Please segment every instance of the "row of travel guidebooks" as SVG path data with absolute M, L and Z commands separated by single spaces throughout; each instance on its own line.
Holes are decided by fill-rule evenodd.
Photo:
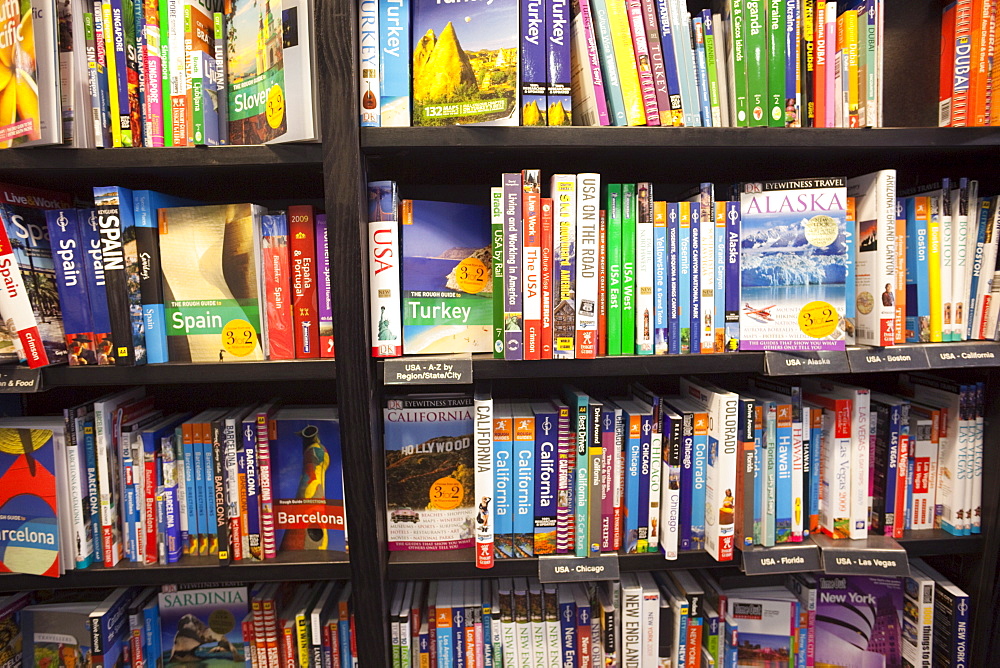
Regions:
M 279 552 L 310 550 L 347 551 L 341 448 L 338 414 L 335 406 L 281 406 L 279 402 L 178 413 L 156 408 L 154 399 L 140 386 L 64 409 L 62 416 L 6 418 L 0 422 L 0 484 L 8 493 L 0 510 L 0 572 L 17 572 L 57 577 L 66 571 L 101 564 L 110 569 L 124 559 L 143 565 L 176 563 L 186 555 L 217 555 L 218 562 L 273 560 Z
M 552 174 L 545 198 L 539 169 L 503 174 L 503 186 L 491 188 L 489 206 L 400 199 L 394 181 L 369 183 L 369 261 L 371 281 L 372 355 L 382 357 L 424 353 L 484 353 L 510 360 L 593 358 L 597 356 L 672 354 L 773 350 L 844 350 L 847 345 L 891 346 L 908 342 L 996 340 L 1000 310 L 1000 282 L 996 271 L 1000 238 L 998 197 L 981 196 L 976 179 L 948 179 L 905 191 L 897 189 L 896 170 L 886 169 L 853 178 L 831 177 L 743 183 L 728 189 L 704 182 L 677 201 L 655 199 L 653 182 L 603 184 L 598 173 Z
M 50 364 L 129 366 L 165 362 L 222 362 L 334 357 L 332 296 L 326 216 L 309 205 L 293 205 L 282 211 L 269 211 L 255 204 L 207 204 L 150 190 L 133 190 L 119 186 L 93 187 L 93 205 L 77 209 L 67 194 L 0 183 L 5 201 L 0 206 L 0 272 L 5 290 L 0 291 L 0 363 L 26 362 L 32 369 Z
M 924 562 L 913 559 L 908 577 L 830 576 L 820 573 L 749 577 L 738 574 L 677 570 L 621 574 L 621 579 L 592 583 L 540 583 L 537 578 L 396 582 L 389 615 L 394 668 L 483 665 L 516 668 L 528 666 L 671 668 L 762 666 L 862 666 L 880 668 L 966 666 L 969 643 L 969 598 L 961 589 Z
M 732 561 L 738 548 L 800 542 L 817 533 L 836 539 L 864 539 L 870 534 L 902 538 L 905 530 L 938 528 L 957 536 L 981 533 L 984 386 L 917 373 L 900 376 L 899 397 L 826 379 L 785 380 L 754 376 L 726 390 L 700 379 L 681 377 L 676 388 L 661 394 L 636 383 L 624 396 L 591 395 L 567 385 L 558 396 L 533 400 L 493 398 L 485 387 L 473 395 L 416 395 L 388 400 L 384 415 L 389 550 L 443 550 L 475 547 L 478 566 L 491 569 L 495 560 L 557 554 L 586 557 L 608 552 L 661 553 L 672 561 L 682 552 L 705 550 L 718 561 Z
M 166 585 L 161 587 L 122 587 L 112 591 L 92 590 L 22 593 L 0 598 L 0 654 L 8 666 L 119 666 L 123 667 L 212 665 L 221 668 L 276 668 L 293 665 L 305 668 L 351 668 L 356 665 L 352 584 L 341 580 L 309 583 L 225 584 Z
M 424 0 L 400 3 L 388 0 L 361 3 L 360 32 L 360 125 L 382 127 L 446 125 L 768 127 L 879 127 L 882 123 L 883 0 L 828 1 L 824 0 L 720 0 L 707 9 L 690 12 L 684 0 L 496 0 L 488 5 L 442 4 Z
M 266 143 L 319 140 L 318 103 L 315 94 L 313 0 L 76 0 L 16 0 L 2 13 L 2 34 L 10 36 L 3 51 L 12 71 L 0 89 L 10 105 L 10 113 L 0 121 L 0 148 L 61 144 L 78 148 L 155 147 Z
M 993 0 L 954 0 L 945 4 L 942 9 L 940 43 L 939 126 L 1000 126 L 1000 115 L 992 109 L 992 102 L 1000 92 L 1000 63 L 995 56 L 997 31 L 996 4 Z

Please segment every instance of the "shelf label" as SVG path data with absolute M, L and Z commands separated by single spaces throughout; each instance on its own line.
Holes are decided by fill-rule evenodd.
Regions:
M 774 376 L 849 373 L 850 369 L 846 353 L 842 351 L 804 351 L 798 352 L 786 351 L 765 351 L 765 373 Z
M 43 387 L 42 376 L 42 369 L 32 369 L 21 367 L 8 367 L 4 368 L 0 368 L 0 393 L 32 393 L 42 391 Z
M 930 368 L 951 368 L 983 365 L 992 366 L 1000 362 L 1000 345 L 992 342 L 971 342 L 941 345 L 933 344 L 927 346 L 927 355 Z
M 898 371 L 928 368 L 928 353 L 924 346 L 902 346 L 886 348 L 872 347 L 848 348 L 847 353 L 851 372 L 869 372 Z
M 473 380 L 473 371 L 471 354 L 425 357 L 408 357 L 383 359 L 384 385 L 457 384 L 471 384 Z
M 831 575 L 866 575 L 905 576 L 909 574 L 908 560 L 906 550 L 890 537 L 871 535 L 864 540 L 834 540 L 824 536 L 817 536 L 813 539 L 819 544 L 823 571 Z
M 597 556 L 583 558 L 559 555 L 555 556 L 538 556 L 538 579 L 544 583 L 583 582 L 588 581 L 618 580 L 620 575 L 618 554 L 610 553 Z
M 784 544 L 772 547 L 750 546 L 741 548 L 742 556 L 742 568 L 747 575 L 780 574 L 817 571 L 821 569 L 820 550 L 814 543 L 807 541 L 800 543 Z

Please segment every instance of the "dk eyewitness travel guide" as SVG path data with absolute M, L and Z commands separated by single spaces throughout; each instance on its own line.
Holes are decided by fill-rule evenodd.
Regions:
M 803 179 L 742 184 L 741 191 L 742 230 L 741 251 L 740 349 L 801 351 L 844 350 L 847 260 L 846 227 L 846 179 L 836 177 Z

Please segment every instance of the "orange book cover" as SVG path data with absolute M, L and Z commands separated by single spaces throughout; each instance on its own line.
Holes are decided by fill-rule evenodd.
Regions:
M 942 16 L 940 45 L 939 78 L 939 126 L 944 127 L 951 125 L 952 83 L 954 68 L 955 22 L 957 3 L 953 1 L 943 9 Z
M 972 10 L 973 0 L 957 0 L 955 14 L 954 51 L 952 78 L 951 125 L 955 127 L 964 127 L 970 124 L 969 119 L 970 79 L 973 23 Z
M 996 0 L 973 0 L 972 17 L 972 38 L 970 47 L 969 104 L 968 124 L 974 126 L 983 126 L 988 125 L 990 103 L 990 82 L 994 40 L 991 29 Z

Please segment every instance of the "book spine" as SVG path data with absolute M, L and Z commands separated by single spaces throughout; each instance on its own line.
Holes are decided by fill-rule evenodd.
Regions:
M 505 347 L 504 334 L 504 301 L 499 295 L 505 295 L 504 284 L 505 249 L 504 242 L 504 205 L 503 188 L 493 187 L 491 191 L 491 200 L 490 209 L 491 219 L 493 298 L 493 358 L 503 359 Z M 394 234 L 396 239 L 398 245 L 398 234 Z M 397 270 L 397 286 L 398 284 L 398 268 Z M 398 246 L 395 255 L 398 256 Z
M 701 15 L 691 18 L 694 43 L 693 49 L 695 60 L 695 74 L 697 85 L 699 107 L 703 126 L 710 128 L 713 124 L 707 63 L 704 36 L 704 27 Z
M 553 229 L 554 225 L 553 200 L 549 198 L 541 198 L 540 213 L 541 241 L 541 328 L 540 359 L 553 359 L 553 308 L 555 287 L 554 282 L 554 240 Z M 502 216 L 501 218 L 501 234 L 502 232 Z M 502 311 L 502 303 L 499 306 Z
M 241 434 L 245 467 L 246 509 L 246 521 L 247 549 L 245 553 L 246 558 L 258 561 L 264 559 L 263 546 L 261 539 L 261 482 L 257 442 L 257 429 L 253 419 L 247 419 L 242 426 Z
M 766 0 L 744 0 L 745 14 L 745 41 L 747 62 L 746 67 L 748 105 L 748 125 L 752 127 L 767 126 L 770 107 L 768 93 L 769 54 L 768 49 L 768 9 L 765 5 Z
M 612 407 L 606 406 L 602 412 L 602 425 L 601 434 L 602 450 L 601 473 L 601 515 L 600 548 L 602 552 L 613 551 L 614 534 L 613 530 L 614 514 L 613 481 L 613 464 L 615 448 L 616 410 Z
M 219 102 L 216 114 L 215 124 L 217 125 L 218 145 L 229 145 L 228 79 L 228 61 L 226 43 L 226 18 L 224 13 L 217 11 L 212 13 L 212 21 L 214 44 L 214 64 L 215 76 L 214 85 Z M 209 104 L 209 110 L 213 111 L 213 107 Z
M 164 0 L 158 3 L 160 38 L 160 88 L 162 131 L 162 147 L 173 147 L 170 88 L 171 84 L 170 67 L 171 69 L 171 48 L 170 42 L 171 36 L 171 11 L 176 9 L 175 4 L 168 0 Z
M 603 449 L 601 439 L 601 412 L 604 404 L 591 400 L 589 407 L 588 426 L 589 430 L 588 439 L 588 467 L 589 476 L 588 485 L 588 499 L 593 500 L 601 499 L 601 477 L 603 454 Z M 592 501 L 588 506 L 588 529 L 589 553 L 594 554 L 599 554 L 601 549 L 601 520 L 602 508 L 601 504 Z
M 91 94 L 91 99 L 94 111 L 93 119 L 95 136 L 95 145 L 99 147 L 109 147 L 113 146 L 109 113 L 107 56 L 104 29 L 104 20 L 101 0 L 94 0 L 91 15 L 93 23 L 94 73 Z
M 622 252 L 621 345 L 621 354 L 626 355 L 635 354 L 636 290 L 636 241 L 638 217 L 637 189 L 635 184 L 627 183 L 622 185 Z
M 476 564 L 478 568 L 492 568 L 494 561 L 494 540 L 496 509 L 495 499 L 497 495 L 494 489 L 494 443 L 493 439 L 494 423 L 492 398 L 488 393 L 476 394 L 474 406 L 475 454 L 476 464 L 474 481 L 476 497 L 479 501 L 476 527 Z
M 87 523 L 90 529 L 89 539 L 93 550 L 93 563 L 103 563 L 103 552 L 102 529 L 100 510 L 100 498 L 98 482 L 98 471 L 94 419 L 94 415 L 87 415 L 84 420 L 82 432 L 82 457 L 85 465 L 87 504 L 89 515 Z
M 269 358 L 273 360 L 287 360 L 295 358 L 294 326 L 292 316 L 289 240 L 287 217 L 283 214 L 262 216 L 262 244 L 264 284 L 266 303 L 266 318 Z M 374 249 L 370 250 L 370 271 L 375 274 L 372 278 L 373 284 L 381 278 L 376 272 L 381 266 L 376 259 L 382 251 Z M 382 233 L 369 231 L 369 244 L 376 244 L 375 239 Z M 373 285 L 372 293 L 376 294 L 377 288 Z M 373 346 L 373 357 L 376 351 Z
M 409 0 L 395 0 L 391 2 L 379 3 L 378 17 L 379 39 L 380 93 L 381 127 L 407 127 L 411 125 L 411 109 L 410 86 L 411 70 L 410 25 L 411 9 Z
M 557 513 L 556 497 L 558 492 L 557 486 L 558 448 L 558 415 L 554 408 L 547 406 L 543 409 L 535 408 L 535 442 L 533 547 L 535 556 L 556 553 Z
M 662 50 L 668 97 L 669 108 L 665 110 L 661 109 L 661 125 L 678 127 L 684 122 L 680 84 L 680 74 L 678 70 L 678 55 L 675 44 L 671 22 L 669 0 L 656 0 L 656 6 L 659 28 L 659 38 Z
M 801 104 L 799 112 L 801 121 L 801 127 L 815 127 L 815 100 L 816 50 L 816 15 L 817 5 L 815 0 L 799 0 L 801 8 L 801 41 L 799 45 L 799 57 L 801 72 L 800 88 L 801 92 Z
M 631 32 L 632 46 L 637 68 L 641 101 L 645 118 L 645 126 L 660 126 L 660 121 L 648 42 L 646 35 L 641 0 L 626 0 L 626 7 L 629 26 Z
M 573 434 L 570 428 L 570 418 L 569 407 L 559 402 L 556 407 L 558 412 L 557 475 L 557 495 L 556 499 L 557 511 L 556 554 L 567 554 L 572 551 L 573 543 L 573 516 L 575 505 L 573 482 L 575 471 L 575 456 Z
M 839 47 L 837 13 L 837 2 L 833 0 L 825 3 L 826 64 L 825 91 L 825 127 L 838 127 L 838 109 L 842 109 L 840 95 L 841 88 L 837 79 L 841 63 Z
M 718 62 L 720 52 L 721 38 L 717 41 L 716 32 L 721 26 L 715 24 L 710 10 L 704 9 L 701 14 L 709 97 L 712 125 L 716 127 L 729 126 L 728 118 L 723 121 Z
M 612 550 L 621 550 L 626 543 L 625 532 L 625 515 L 627 511 L 625 505 L 627 466 L 627 449 L 628 444 L 626 432 L 628 428 L 626 412 L 620 409 L 616 409 L 614 415 L 614 429 L 613 448 L 608 466 L 608 472 L 611 490 L 612 522 Z
M 76 425 L 77 421 L 74 410 L 64 409 L 66 467 L 68 474 L 68 484 L 70 491 L 70 497 L 73 501 L 71 509 L 74 544 L 73 556 L 76 569 L 85 568 L 94 560 L 89 522 L 90 517 L 88 504 L 90 500 L 85 488 L 84 476 L 85 470 L 82 439 L 76 438 L 79 432 Z
M 793 427 L 791 405 L 787 404 L 778 404 L 776 418 L 776 478 L 775 485 L 776 493 L 775 516 L 775 543 L 792 542 L 793 488 L 793 469 L 792 465 L 793 449 Z
M 553 281 L 558 287 L 553 302 L 553 359 L 573 359 L 576 353 L 576 330 L 577 232 L 577 176 L 570 174 L 554 174 L 551 180 L 550 192 L 553 200 L 554 270 L 559 279 Z
M 703 277 L 706 271 L 702 245 L 705 240 L 705 236 L 702 231 L 701 208 L 697 202 L 691 202 L 690 208 L 690 353 L 695 354 L 701 353 L 703 321 L 702 313 L 703 303 Z
M 315 216 L 311 206 L 303 205 L 288 206 L 289 246 L 291 258 L 291 274 L 293 321 L 296 358 L 319 358 L 321 353 L 318 333 L 318 303 L 316 283 L 316 245 Z
M 953 250 L 952 275 L 952 341 L 965 340 L 965 330 L 964 323 L 968 304 L 966 281 L 968 258 L 969 224 L 969 181 L 962 177 L 958 182 L 958 187 L 952 191 L 952 228 Z
M 671 126 L 669 91 L 665 66 L 665 61 L 657 18 L 658 8 L 655 0 L 641 0 L 641 10 L 643 25 L 649 53 L 649 66 L 656 102 L 658 125 Z
M 725 323 L 724 352 L 734 352 L 739 349 L 740 333 L 739 317 L 740 313 L 741 271 L 740 267 L 741 257 L 740 249 L 741 229 L 741 211 L 739 202 L 725 202 L 726 228 L 725 287 Z
M 133 200 L 135 219 L 135 235 L 138 258 L 142 258 L 139 267 L 139 292 L 141 296 L 142 317 L 145 336 L 147 362 L 151 364 L 169 362 L 162 284 L 160 279 L 161 273 L 157 209 L 151 209 L 150 195 L 147 190 L 145 193 L 133 193 Z
M 611 125 L 611 116 L 609 109 L 608 96 L 610 89 L 606 88 L 601 66 L 601 58 L 597 38 L 597 28 L 589 2 L 579 2 L 578 16 L 573 19 L 571 45 L 574 50 L 574 56 L 579 59 L 582 75 L 574 85 L 579 85 L 581 89 L 575 93 L 574 97 L 586 98 L 583 104 L 576 103 L 573 114 L 581 114 L 572 119 L 576 125 L 601 126 Z
M 504 415 L 498 417 L 495 411 L 493 430 L 493 439 L 495 455 L 493 473 L 494 501 L 493 505 L 495 522 L 494 529 L 494 556 L 498 559 L 513 557 L 513 500 L 512 468 L 513 454 L 511 421 L 508 410 Z
M 593 0 L 592 6 L 596 40 L 607 99 L 609 119 L 611 125 L 622 126 L 628 125 L 626 108 L 620 79 L 615 57 L 615 52 L 610 19 L 606 0 Z
M 691 352 L 692 329 L 691 316 L 691 282 L 692 278 L 691 247 L 691 206 L 689 202 L 677 202 L 679 239 L 678 246 L 678 268 L 679 283 L 678 287 L 679 303 L 678 311 L 679 319 L 678 353 L 686 354 Z
M 584 395 L 577 395 L 575 404 L 570 403 L 571 419 L 571 426 L 575 428 L 575 455 L 576 461 L 575 494 L 576 502 L 574 514 L 574 554 L 578 557 L 586 557 L 589 552 L 588 518 L 591 501 L 589 493 L 590 466 L 588 421 L 589 417 L 589 399 Z M 596 496 L 593 502 L 597 502 Z
M 503 177 L 504 215 L 504 328 L 505 360 L 523 360 L 523 340 L 522 247 L 523 239 L 522 204 L 522 175 L 518 173 L 506 173 Z
M 205 445 L 210 445 L 211 436 L 208 424 L 202 422 L 194 424 L 192 445 L 194 478 L 193 478 L 195 518 L 197 528 L 196 537 L 194 541 L 194 554 L 203 556 L 209 554 L 209 529 L 214 533 L 214 523 L 210 525 L 209 520 L 211 514 L 209 506 L 212 497 L 208 492 L 207 487 L 210 483 L 212 474 L 208 466 L 209 462 Z
M 240 471 L 239 459 L 241 453 L 240 442 L 238 445 L 238 426 L 235 418 L 226 418 L 224 429 L 225 495 L 227 509 L 226 514 L 226 520 L 229 528 L 231 557 L 232 561 L 242 561 L 244 557 L 244 536 L 242 528 L 241 518 L 245 511 L 245 492 L 242 488 L 245 483 L 245 463 L 242 477 Z
M 32 304 L 19 267 L 16 253 L 8 233 L 8 225 L 14 226 L 15 222 L 11 220 L 9 212 L 0 207 L 0 269 L 4 274 L 5 289 L 0 294 L 0 308 L 6 321 L 13 321 L 13 327 L 19 340 L 22 353 L 25 357 L 30 368 L 38 368 L 54 362 L 45 349 Z
M 814 66 L 813 89 L 814 127 L 826 127 L 826 110 L 827 106 L 826 93 L 826 80 L 828 76 L 828 68 L 832 66 L 828 59 L 829 46 L 828 42 L 826 9 L 828 3 L 824 0 L 816 0 L 814 16 Z
M 170 146 L 188 146 L 189 114 L 186 97 L 187 85 L 186 50 L 184 40 L 184 18 L 185 0 L 164 0 L 167 4 L 168 20 L 169 84 L 170 102 Z M 165 120 L 165 135 L 167 123 Z
M 573 108 L 571 96 L 571 57 L 570 2 L 566 0 L 546 0 L 544 9 L 545 15 L 544 22 L 547 27 L 545 55 L 546 83 L 546 100 L 547 110 L 544 116 L 548 126 L 568 126 L 573 124 Z
M 606 256 L 607 290 L 607 342 L 606 353 L 610 356 L 621 356 L 622 338 L 622 246 L 622 188 L 621 184 L 608 184 L 606 188 L 607 244 Z
M 607 356 L 607 312 L 608 308 L 607 301 L 608 289 L 607 266 L 607 218 L 605 210 L 599 210 L 598 249 L 597 267 L 598 274 L 598 309 L 597 340 L 597 356 L 602 357 Z
M 534 498 L 535 460 L 537 456 L 535 448 L 536 420 L 527 413 L 530 409 L 526 403 L 514 408 L 513 423 L 514 445 L 515 458 L 514 463 L 514 505 L 514 553 L 516 557 L 534 556 L 534 515 L 535 507 Z
M 943 308 L 941 282 L 942 266 L 941 260 L 942 252 L 942 234 L 941 203 L 938 197 L 931 196 L 926 199 L 929 206 L 928 233 L 928 263 L 930 325 L 929 342 L 943 342 Z
M 646 125 L 646 116 L 641 84 L 631 33 L 627 3 L 611 1 L 606 3 L 608 17 L 618 73 L 624 101 L 627 122 L 628 126 Z
M 148 122 L 149 112 L 147 98 L 150 75 L 148 53 L 148 40 L 146 27 L 147 19 L 144 2 L 140 0 L 132 5 L 134 24 L 132 42 L 126 49 L 130 63 L 130 74 L 129 89 L 137 94 L 133 97 L 130 93 L 130 109 L 132 117 L 133 146 L 152 146 L 151 128 Z M 135 80 L 130 76 L 133 72 L 135 76 Z M 159 20 L 154 16 L 153 21 Z
M 644 432 L 642 471 L 645 492 L 641 496 L 641 500 L 645 500 L 645 509 L 643 516 L 646 529 L 646 540 L 645 553 L 656 553 L 660 542 L 658 524 L 660 502 L 662 445 L 662 435 L 656 422 L 654 414 L 644 414 L 642 422 L 642 428 Z
M 663 457 L 664 465 L 667 471 L 667 481 L 662 509 L 660 526 L 663 533 L 662 544 L 666 560 L 676 560 L 679 546 L 679 529 L 681 521 L 680 512 L 680 492 L 679 488 L 681 453 L 681 433 L 682 421 L 676 416 L 669 421 L 669 431 L 664 431 Z
M 953 40 L 953 48 L 954 58 L 950 70 L 952 75 L 951 100 L 951 113 L 950 126 L 957 127 L 970 125 L 969 112 L 970 78 L 973 57 L 972 44 L 974 27 L 973 22 L 973 5 L 976 0 L 959 0 L 956 4 Z
M 208 35 L 205 31 L 204 16 L 200 8 L 189 2 L 184 8 L 184 42 L 186 54 L 185 65 L 187 69 L 185 101 L 189 116 L 187 141 L 189 145 L 204 145 L 208 143 L 206 135 L 205 88 L 209 84 L 210 78 L 206 73 L 205 61 L 207 48 L 206 39 Z
M 374 0 L 362 0 L 359 7 L 359 56 L 360 60 L 359 75 L 359 118 L 361 127 L 380 127 L 382 112 L 379 93 L 379 76 L 381 64 L 381 56 L 379 46 L 379 24 L 378 3 Z
M 141 491 L 142 505 L 142 520 L 139 528 L 141 532 L 139 538 L 141 559 L 143 563 L 149 565 L 157 563 L 160 555 L 159 540 L 162 535 L 158 525 L 157 510 L 157 445 L 149 434 L 143 433 L 142 438 L 142 461 L 138 464 L 142 469 L 142 487 Z
M 657 201 L 654 204 L 653 231 L 653 286 L 654 290 L 653 307 L 654 318 L 653 339 L 654 353 L 658 355 L 669 353 L 668 334 L 669 313 L 668 304 L 668 265 L 667 202 Z
M 69 355 L 68 360 L 70 365 L 86 365 L 96 363 L 94 344 L 94 328 L 89 306 L 89 292 L 85 275 L 86 254 L 80 234 L 80 218 L 76 209 L 46 211 L 47 226 L 54 262 L 55 275 L 61 308 L 65 340 Z
M 766 50 L 767 54 L 767 125 L 771 127 L 785 127 L 785 12 L 786 0 L 767 0 Z
M 130 304 L 132 291 L 128 284 L 128 258 L 125 251 L 126 239 L 135 233 L 131 211 L 131 192 L 121 188 L 102 189 L 100 196 L 95 190 L 95 199 L 98 203 L 97 212 L 102 244 L 101 257 L 111 330 L 112 347 L 110 353 L 116 366 L 133 366 L 146 363 L 145 347 L 135 346 L 138 333 L 142 331 L 141 318 L 141 302 L 137 304 L 140 322 L 138 332 L 134 332 Z
M 691 17 L 687 10 L 687 3 L 680 0 L 671 0 L 671 18 L 672 32 L 675 42 L 675 52 L 678 58 L 678 66 L 683 113 L 683 125 L 690 127 L 699 127 L 703 125 L 699 108 L 695 58 L 693 50 Z
M 857 11 L 848 11 L 841 14 L 844 18 L 844 46 L 847 53 L 847 68 L 842 74 L 846 93 L 847 104 L 845 110 L 844 126 L 854 128 L 860 127 L 859 102 L 859 32 Z
M 110 103 L 110 114 L 112 137 L 115 147 L 131 146 L 132 137 L 129 110 L 128 81 L 128 69 L 126 51 L 125 17 L 121 0 L 105 0 L 102 4 L 106 50 L 107 54 Z
M 546 91 L 547 78 L 546 55 L 547 40 L 546 29 L 546 7 L 548 3 L 544 0 L 520 0 L 520 47 L 519 78 L 521 107 L 520 114 L 520 125 L 525 126 L 547 126 L 546 113 L 548 109 Z
M 634 329 L 631 333 L 634 340 L 634 353 L 639 354 L 654 354 L 654 341 L 653 330 L 655 318 L 654 301 L 654 205 L 652 183 L 642 182 L 636 185 L 637 202 L 636 213 L 635 251 Z
M 275 534 L 272 484 L 272 471 L 270 451 L 270 427 L 267 413 L 257 413 L 257 454 L 260 488 L 260 540 L 262 547 L 263 559 L 274 559 L 277 553 Z
M 692 490 L 690 515 L 691 533 L 691 549 L 700 550 L 705 548 L 706 529 L 707 469 L 710 444 L 709 438 L 709 417 L 707 413 L 697 411 L 694 415 L 693 428 L 693 437 L 691 455 L 691 474 Z
M 230 528 L 227 513 L 226 490 L 226 456 L 224 449 L 223 420 L 216 420 L 211 424 L 210 449 L 212 460 L 212 466 L 211 470 L 212 482 L 211 489 L 213 502 L 209 504 L 213 511 L 214 525 L 210 525 L 210 533 L 214 534 L 215 541 L 215 551 L 221 564 L 229 564 L 232 554 L 230 546 Z
M 719 353 L 725 352 L 726 296 L 727 262 L 728 249 L 727 244 L 727 235 L 726 202 L 716 201 L 714 205 L 714 284 L 713 288 L 714 304 L 714 313 L 713 318 L 714 328 L 714 352 Z
M 523 194 L 522 199 L 523 243 L 521 250 L 523 255 L 522 265 L 523 277 L 522 295 L 523 311 L 523 360 L 537 360 L 541 358 L 541 250 L 540 197 L 539 170 L 530 169 L 522 172 Z
M 320 358 L 333 358 L 335 354 L 335 346 L 333 328 L 333 318 L 331 272 L 328 225 L 325 214 L 317 214 L 316 219 L 316 256 L 317 264 L 316 269 L 318 316 L 318 335 L 320 347 Z M 268 330 L 268 350 L 269 358 L 273 358 L 270 347 L 270 334 Z
M 682 431 L 680 453 L 680 493 L 679 508 L 680 520 L 679 543 L 681 552 L 696 548 L 692 541 L 693 527 L 692 500 L 695 488 L 694 473 L 695 421 L 694 412 L 684 411 L 682 421 Z
M 730 67 L 729 72 L 731 78 L 729 85 L 732 120 L 731 125 L 738 127 L 745 127 L 749 126 L 748 83 L 747 75 L 748 61 L 748 55 L 746 39 L 747 26 L 746 21 L 745 0 L 727 0 L 726 7 L 728 11 L 729 39 L 728 48 L 730 52 L 729 63 Z
M 597 354 L 597 305 L 599 296 L 598 292 L 599 216 L 600 175 L 596 173 L 582 173 L 577 176 L 576 205 L 576 239 L 575 334 L 575 357 L 581 359 L 594 359 Z

